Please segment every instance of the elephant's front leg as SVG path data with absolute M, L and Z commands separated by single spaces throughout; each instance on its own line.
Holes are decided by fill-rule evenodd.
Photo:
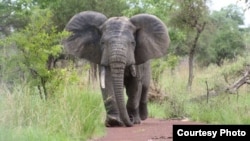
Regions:
M 107 127 L 124 126 L 124 125 L 120 118 L 119 111 L 117 105 L 117 104 L 114 93 L 113 85 L 111 76 L 110 71 L 110 69 L 106 67 L 105 72 L 105 88 L 101 88 L 102 92 L 103 100 L 106 112 L 106 117 L 105 124 Z M 101 71 L 100 74 L 101 76 Z
M 128 79 L 127 78 L 126 84 L 125 82 L 127 96 L 128 96 L 127 106 L 127 110 L 129 115 L 131 119 L 134 123 L 135 124 L 140 124 L 141 122 L 140 116 L 139 113 L 139 102 L 141 98 L 142 83 L 139 81 L 138 81 L 136 77 L 132 77 Z

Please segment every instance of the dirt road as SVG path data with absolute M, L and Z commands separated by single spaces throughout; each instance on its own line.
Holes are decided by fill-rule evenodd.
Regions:
M 119 127 L 107 128 L 107 135 L 98 139 L 94 140 L 95 141 L 172 141 L 172 125 L 177 124 L 200 124 L 195 122 L 176 120 L 165 120 L 155 119 L 149 118 L 141 123 L 140 125 L 136 125 L 132 127 Z

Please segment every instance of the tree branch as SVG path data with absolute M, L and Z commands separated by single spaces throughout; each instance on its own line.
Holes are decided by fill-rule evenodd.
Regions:
M 226 87 L 226 92 L 233 94 L 237 92 L 237 91 L 242 85 L 246 84 L 250 84 L 249 81 L 250 83 L 250 66 L 248 66 L 248 67 L 241 78 L 237 80 L 237 81 L 227 88 Z

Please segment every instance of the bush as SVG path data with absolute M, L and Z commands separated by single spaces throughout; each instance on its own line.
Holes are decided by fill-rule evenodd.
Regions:
M 58 56 L 62 51 L 62 47 L 61 43 L 62 39 L 68 35 L 68 32 L 57 32 L 56 29 L 51 20 L 52 14 L 49 10 L 33 10 L 33 14 L 30 18 L 30 23 L 23 29 L 17 32 L 15 32 L 10 36 L 5 39 L 0 43 L 4 46 L 1 50 L 5 51 L 3 52 L 0 62 L 0 66 L 1 72 L 0 77 L 4 78 L 5 82 L 18 83 L 27 80 L 31 86 L 38 86 L 42 89 L 40 92 L 47 96 L 48 94 L 53 95 L 54 89 L 58 85 L 54 84 L 52 89 L 47 88 L 48 83 L 54 82 L 58 78 L 53 76 L 62 75 L 61 71 L 56 71 L 48 68 L 48 60 L 50 56 Z M 9 75 L 3 75 L 7 73 Z

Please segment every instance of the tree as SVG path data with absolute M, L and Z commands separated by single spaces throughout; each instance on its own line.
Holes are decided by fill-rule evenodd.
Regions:
M 43 97 L 42 94 L 44 94 L 47 100 L 48 94 L 52 94 L 56 88 L 55 84 L 52 89 L 48 89 L 48 82 L 55 81 L 53 80 L 58 79 L 57 81 L 61 81 L 57 77 L 60 73 L 53 70 L 49 70 L 47 64 L 48 59 L 50 55 L 57 56 L 61 51 L 62 47 L 60 44 L 61 40 L 67 36 L 67 32 L 57 32 L 55 27 L 53 24 L 51 19 L 52 15 L 49 10 L 43 10 L 37 9 L 32 11 L 31 21 L 26 27 L 18 32 L 13 33 L 12 35 L 6 38 L 4 43 L 4 48 L 15 47 L 15 51 L 8 57 L 11 58 L 9 61 L 12 65 L 8 66 L 10 70 L 17 70 L 17 72 L 21 73 L 23 79 L 28 81 L 32 86 L 38 86 L 40 93 L 41 97 Z
M 238 0 L 240 1 L 244 1 L 245 5 L 246 5 L 246 9 L 244 10 L 246 10 L 250 9 L 250 0 Z
M 130 17 L 136 14 L 143 13 L 147 13 L 155 15 L 161 19 L 164 23 L 167 23 L 169 19 L 169 17 L 168 16 L 172 8 L 173 4 L 173 0 L 167 0 L 169 1 L 163 0 L 128 0 L 126 1 L 129 7 L 126 9 L 124 9 L 123 14 L 129 17 Z
M 36 2 L 37 2 L 41 9 L 42 8 L 48 8 L 52 11 L 54 24 L 57 25 L 58 31 L 62 31 L 67 23 L 70 19 L 71 17 L 77 13 L 84 11 L 91 10 L 100 12 L 104 14 L 108 17 L 113 16 L 122 16 L 122 12 L 123 10 L 128 8 L 128 5 L 126 4 L 126 0 L 115 0 L 117 1 L 111 0 L 71 0 L 70 2 L 67 0 L 52 0 L 54 1 L 48 0 L 32 0 Z
M 206 18 L 208 14 L 208 8 L 206 4 L 206 1 L 202 0 L 179 0 L 176 2 L 175 9 L 177 9 L 173 12 L 171 20 L 170 20 L 172 25 L 184 31 L 186 39 L 185 38 L 185 43 L 187 47 L 189 59 L 189 75 L 187 87 L 190 91 L 191 89 L 192 83 L 194 75 L 193 74 L 193 65 L 195 54 L 197 50 L 198 46 L 198 41 L 200 37 L 200 36 L 204 29 L 206 24 L 207 23 Z
M 243 11 L 240 10 L 240 8 L 234 5 L 228 5 L 230 6 L 224 8 L 219 11 L 214 11 L 210 16 L 209 21 L 202 37 L 201 36 L 202 43 L 197 57 L 198 63 L 204 66 L 206 66 L 210 64 L 210 63 L 214 63 L 220 66 L 223 64 L 224 60 L 230 59 L 234 59 L 236 56 L 241 54 L 244 52 L 245 48 L 243 36 L 244 36 L 244 32 L 240 30 L 239 25 L 243 25 Z
M 29 18 L 30 12 L 28 7 L 29 4 L 24 1 L 20 0 L 10 1 L 12 0 L 1 0 L 0 7 L 0 38 L 2 33 L 3 36 L 7 36 L 10 35 L 11 31 L 22 29 L 25 25 L 26 26 L 29 20 Z

